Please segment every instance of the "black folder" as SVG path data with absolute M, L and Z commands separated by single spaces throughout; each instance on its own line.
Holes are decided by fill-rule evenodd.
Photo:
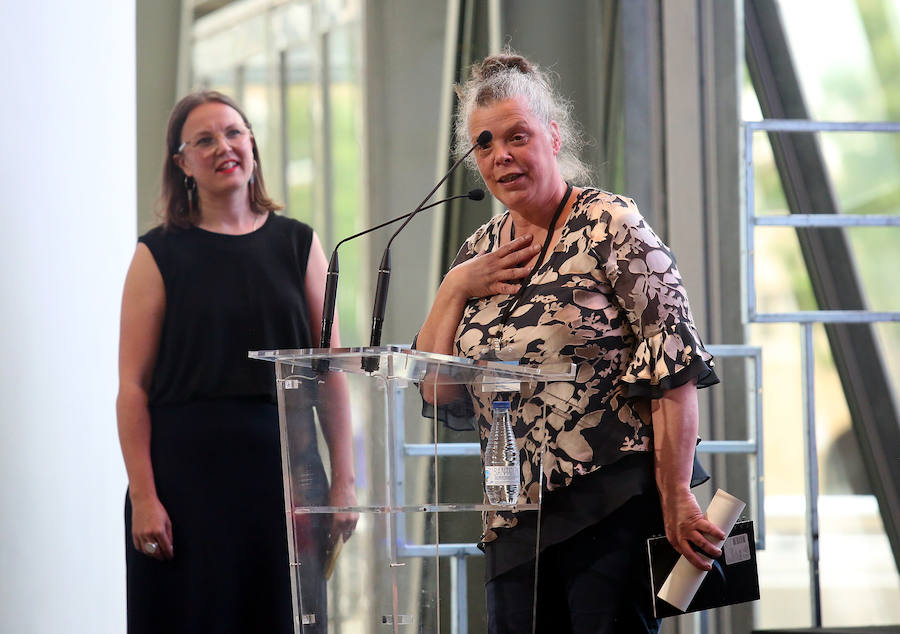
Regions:
M 661 599 L 657 595 L 666 579 L 681 556 L 668 541 L 665 536 L 653 537 L 647 540 L 647 549 L 651 580 L 653 613 L 656 619 L 760 599 L 753 521 L 743 521 L 736 523 L 722 548 L 723 554 L 713 562 L 713 568 L 707 574 L 698 591 L 685 612 Z

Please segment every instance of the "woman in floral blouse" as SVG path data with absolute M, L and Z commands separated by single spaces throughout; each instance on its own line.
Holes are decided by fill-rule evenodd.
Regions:
M 692 320 L 687 297 L 672 254 L 649 227 L 630 198 L 568 183 L 588 180 L 566 105 L 555 95 L 545 75 L 526 59 L 508 51 L 473 66 L 471 79 L 459 89 L 458 147 L 469 148 L 484 129 L 493 133 L 492 142 L 475 150 L 474 161 L 490 192 L 508 208 L 468 237 L 441 285 L 431 311 L 417 338 L 418 350 L 538 365 L 574 363 L 577 375 L 573 381 L 541 384 L 530 394 L 513 394 L 512 408 L 524 479 L 519 502 L 536 502 L 543 482 L 537 620 L 537 632 L 657 632 L 660 623 L 651 617 L 644 539 L 663 528 L 670 542 L 698 568 L 709 569 L 709 563 L 692 549 L 693 544 L 718 557 L 719 551 L 710 540 L 724 538 L 720 530 L 706 520 L 689 488 L 698 426 L 696 389 L 719 382 Z M 490 632 L 531 632 L 532 594 L 537 517 L 533 511 L 486 513 L 483 539 L 487 560 L 488 619 Z M 487 439 L 491 417 L 490 395 L 472 394 L 483 442 Z

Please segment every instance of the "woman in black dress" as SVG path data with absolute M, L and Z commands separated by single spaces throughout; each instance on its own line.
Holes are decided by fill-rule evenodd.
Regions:
M 167 132 L 162 196 L 164 224 L 141 236 L 125 282 L 120 333 L 120 383 L 117 405 L 119 435 L 129 480 L 125 511 L 129 632 L 292 633 L 291 596 L 273 365 L 247 358 L 247 350 L 312 347 L 310 324 L 319 323 L 327 264 L 318 239 L 310 227 L 274 213 L 280 208 L 266 194 L 258 151 L 248 119 L 231 99 L 215 91 L 188 94 L 172 111 Z M 338 406 L 322 425 L 332 467 L 330 486 L 314 445 L 305 452 L 308 503 L 348 506 L 355 504 L 350 422 L 347 408 Z M 328 538 L 346 538 L 356 525 L 354 514 L 335 514 L 330 524 L 303 539 L 321 549 Z M 301 579 L 301 592 L 324 612 L 324 580 Z M 326 383 L 330 403 L 347 404 L 346 384 L 338 380 Z

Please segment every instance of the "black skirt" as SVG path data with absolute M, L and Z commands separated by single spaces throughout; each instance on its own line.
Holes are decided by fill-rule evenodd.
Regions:
M 290 583 L 279 438 L 276 405 L 266 401 L 247 399 L 227 399 L 151 408 L 151 456 L 158 495 L 172 522 L 174 559 L 164 562 L 145 556 L 134 548 L 131 535 L 131 505 L 127 494 L 125 504 L 128 634 L 166 634 L 209 632 L 238 634 L 264 632 L 276 634 L 293 632 Z M 317 495 L 327 495 L 327 482 L 320 460 L 315 467 Z

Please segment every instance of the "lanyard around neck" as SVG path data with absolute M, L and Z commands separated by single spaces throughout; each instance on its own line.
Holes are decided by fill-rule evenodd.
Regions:
M 573 189 L 573 185 L 567 183 L 567 189 L 556 210 L 550 223 L 546 237 L 537 261 L 528 274 L 522 281 L 518 291 L 510 302 L 504 308 L 501 314 L 500 327 L 505 326 L 513 310 L 523 296 L 533 276 L 542 264 L 549 248 L 555 228 L 565 206 L 568 201 Z

